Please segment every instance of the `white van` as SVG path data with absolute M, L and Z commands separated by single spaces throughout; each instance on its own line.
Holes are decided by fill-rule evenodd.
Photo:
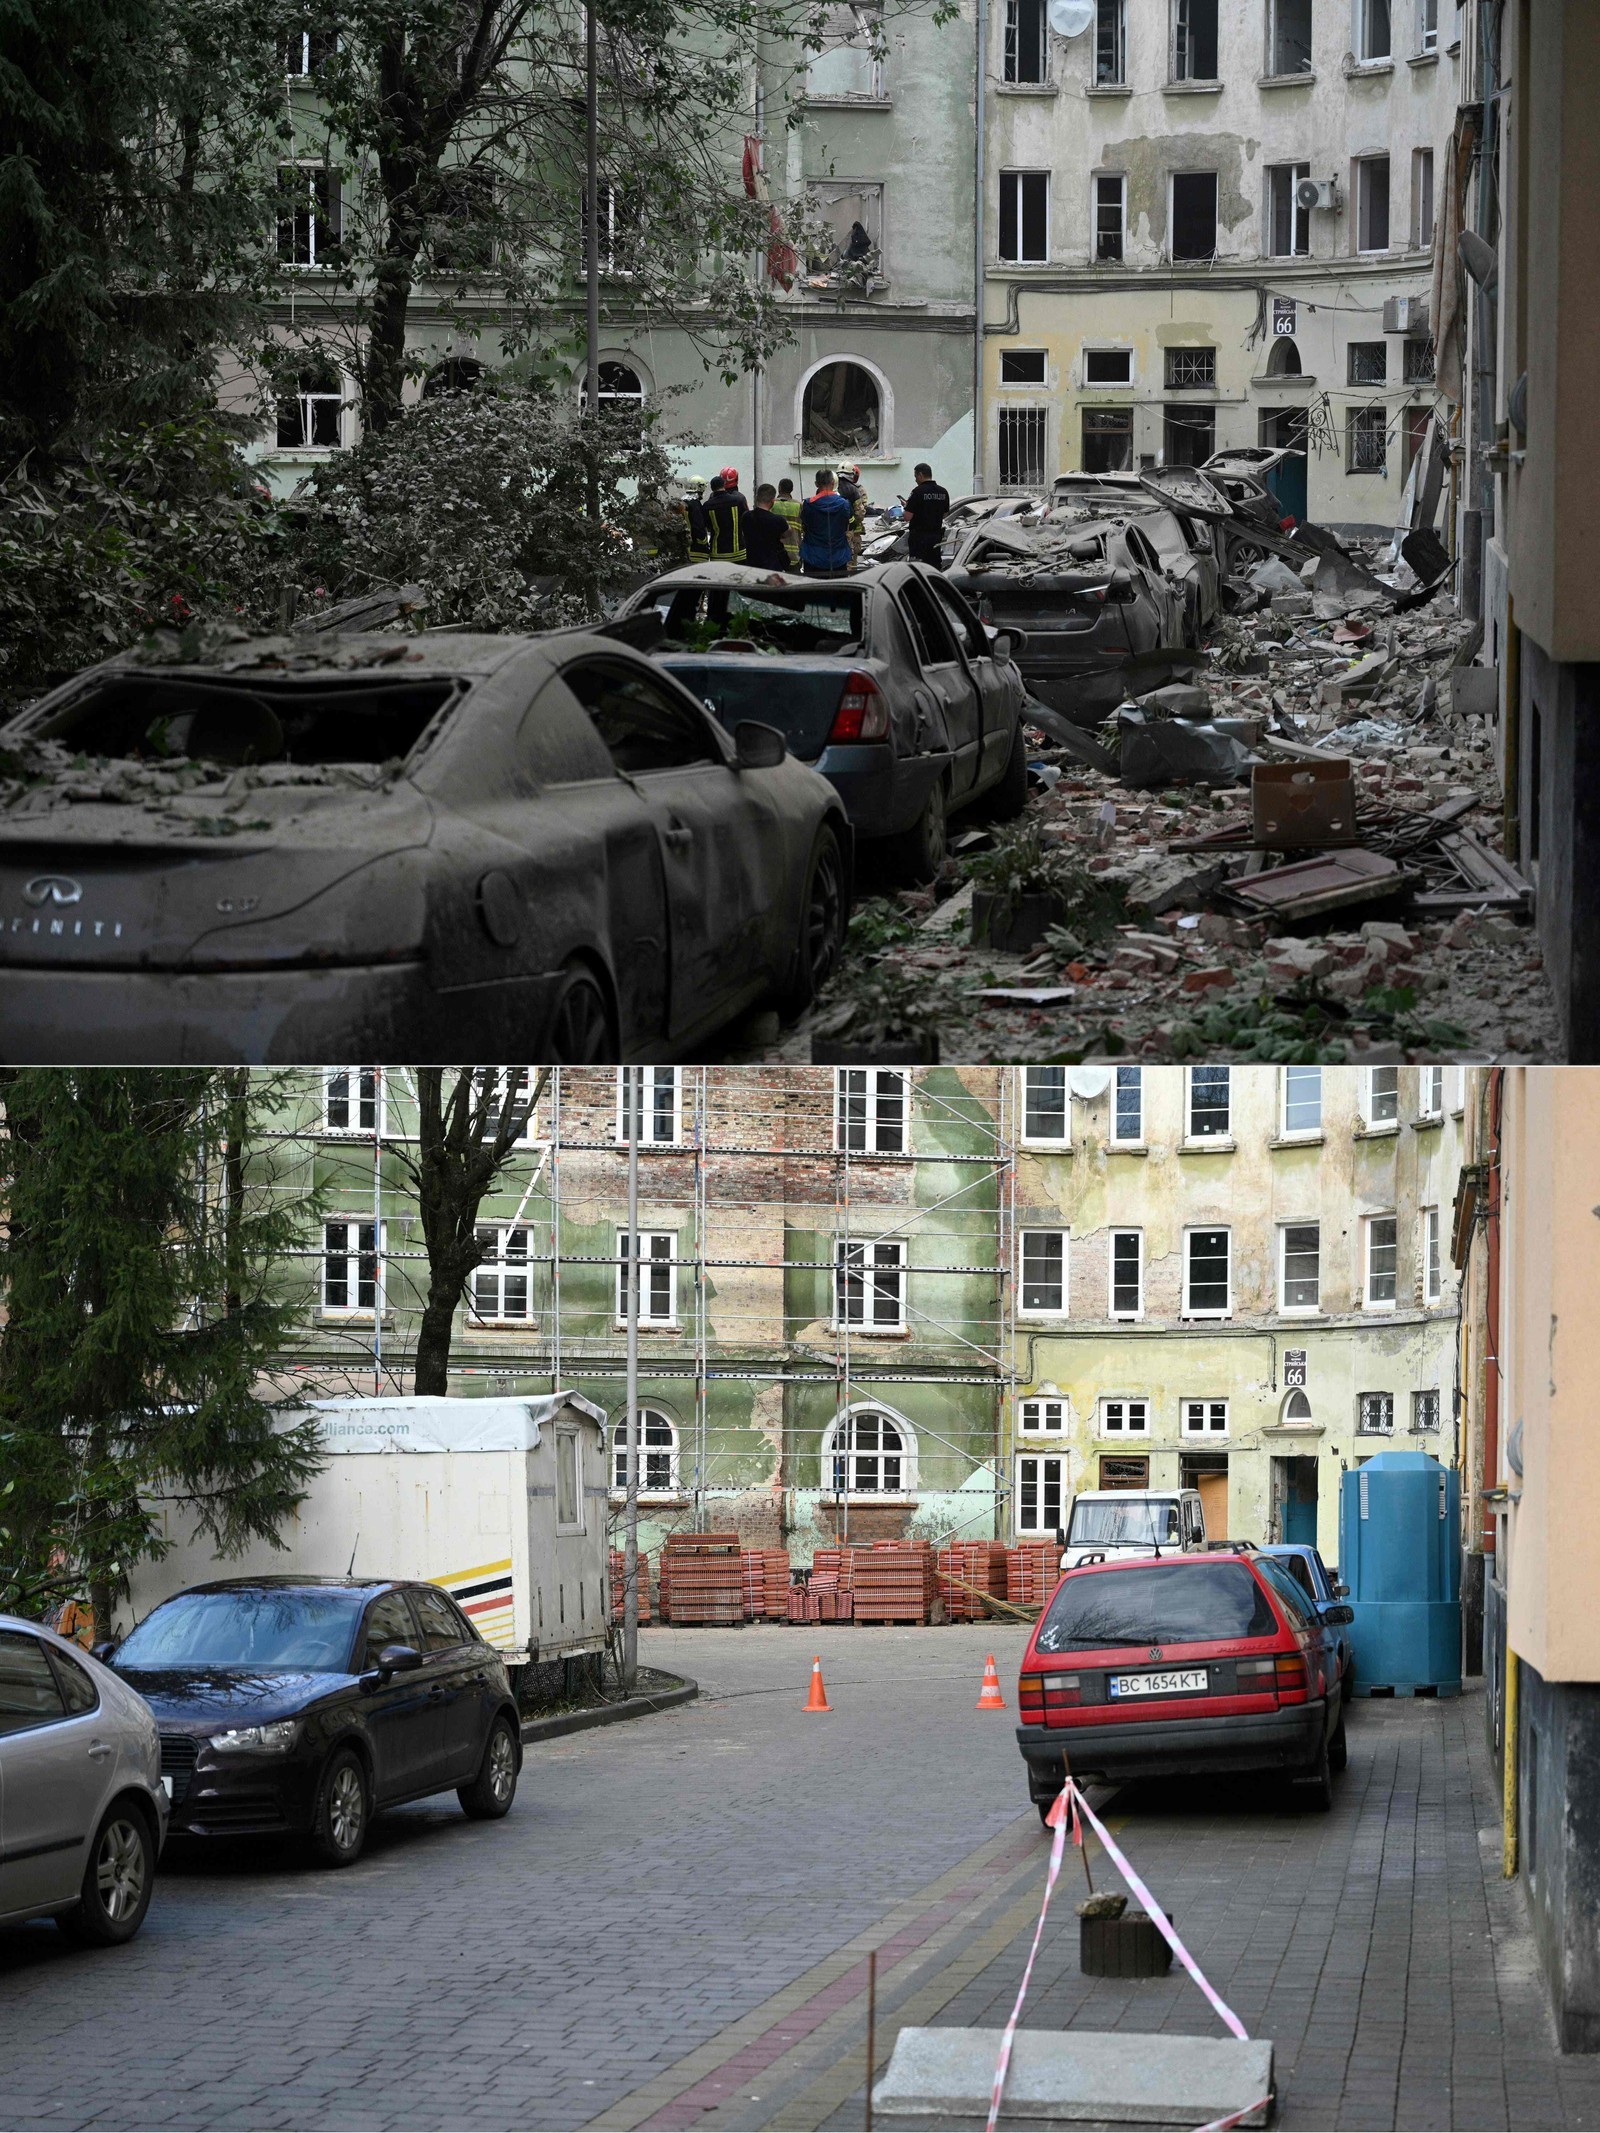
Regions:
M 1199 1492 L 1191 1488 L 1172 1489 L 1081 1491 L 1074 1497 L 1068 1526 L 1060 1537 L 1064 1546 L 1059 1565 L 1064 1572 L 1090 1561 L 1146 1558 L 1169 1552 L 1195 1552 L 1206 1547 L 1204 1514 Z

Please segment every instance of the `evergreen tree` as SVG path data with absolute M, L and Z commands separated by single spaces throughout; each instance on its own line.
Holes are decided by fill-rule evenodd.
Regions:
M 161 1554 L 157 1506 L 175 1505 L 227 1555 L 254 1538 L 274 1539 L 320 1462 L 311 1424 L 282 1430 L 261 1382 L 303 1305 L 303 1281 L 285 1277 L 286 1256 L 299 1242 L 307 1205 L 275 1190 L 273 1151 L 252 1138 L 251 1077 L 242 1069 L 10 1069 L 0 1076 L 6 1131 L 0 1139 L 0 1305 L 0 1609 L 40 1613 L 57 1598 L 88 1592 L 101 1635 L 134 1562 Z

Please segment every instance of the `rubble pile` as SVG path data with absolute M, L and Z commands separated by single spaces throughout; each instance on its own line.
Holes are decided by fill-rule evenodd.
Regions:
M 229 767 L 205 760 L 178 757 L 160 760 L 85 755 L 53 740 L 22 739 L 0 750 L 0 817 L 58 816 L 88 808 L 117 811 L 112 819 L 94 822 L 96 833 L 147 835 L 153 830 L 176 836 L 225 836 L 275 827 L 285 811 L 279 807 L 271 822 L 258 814 L 261 794 L 290 789 L 377 790 L 398 775 L 400 759 L 382 763 L 272 763 Z

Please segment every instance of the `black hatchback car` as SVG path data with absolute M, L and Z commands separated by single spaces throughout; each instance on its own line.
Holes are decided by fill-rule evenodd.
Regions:
M 453 1788 L 469 1817 L 499 1819 L 512 1805 L 521 1763 L 520 1727 L 503 1663 L 448 1596 L 430 1584 L 270 1575 L 193 1587 L 156 1607 L 108 1657 L 114 1671 L 144 1698 L 156 1716 L 173 1838 L 303 1833 L 326 1864 L 344 1867 L 360 1856 L 374 1811 Z

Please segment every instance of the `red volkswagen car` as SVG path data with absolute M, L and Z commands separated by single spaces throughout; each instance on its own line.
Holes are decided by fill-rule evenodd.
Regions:
M 1317 1610 L 1279 1564 L 1255 1554 L 1206 1554 L 1085 1566 L 1064 1574 L 1028 1644 L 1019 1681 L 1019 1746 L 1027 1764 L 1030 1794 L 1044 1816 L 1069 1767 L 1075 1778 L 1108 1780 L 1262 1770 L 1280 1772 L 1315 1809 L 1331 1806 L 1331 1775 L 1345 1767 L 1344 1681 L 1335 1616 L 1350 1619 L 1349 1608 Z

